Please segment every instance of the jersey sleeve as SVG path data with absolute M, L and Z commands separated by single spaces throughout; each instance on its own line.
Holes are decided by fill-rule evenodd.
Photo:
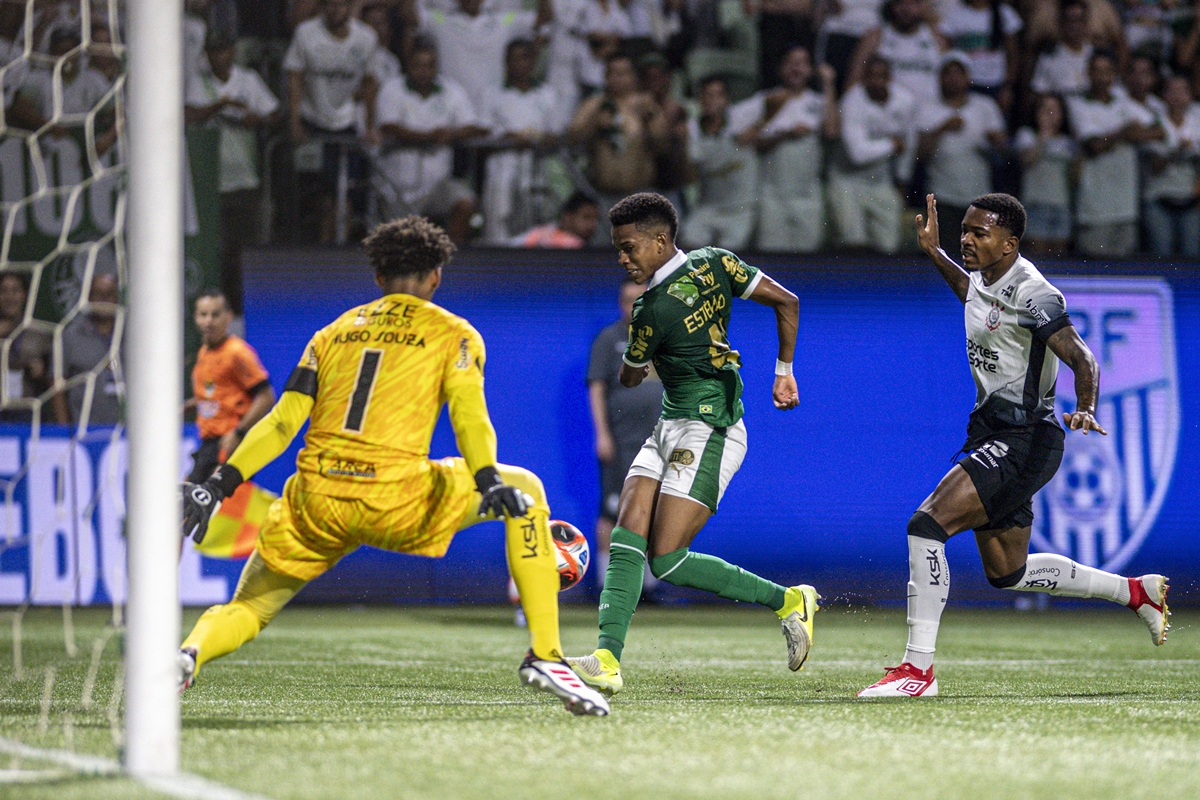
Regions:
M 323 336 L 319 331 L 307 345 L 299 362 L 290 375 L 284 387 L 283 393 L 296 392 L 314 399 L 317 395 L 319 358 L 322 351 Z
M 1030 330 L 1035 338 L 1044 343 L 1056 332 L 1072 324 L 1062 294 L 1050 284 L 1046 283 L 1032 288 L 1019 303 L 1017 310 L 1018 322 L 1021 326 Z
M 747 300 L 757 287 L 764 274 L 757 268 L 747 264 L 735 254 L 729 251 L 714 248 L 714 252 L 719 259 L 721 265 L 729 279 L 734 296 Z
M 459 451 L 473 474 L 482 468 L 495 465 L 497 460 L 497 441 L 487 408 L 484 390 L 484 368 L 486 357 L 483 339 L 473 327 L 464 323 L 455 350 L 448 355 L 443 374 L 443 391 L 447 401 L 450 420 L 455 433 Z
M 643 304 L 640 297 L 635 306 L 629 334 L 629 339 L 623 357 L 624 363 L 633 368 L 643 367 L 650 363 L 662 341 L 665 332 L 656 320 L 652 307 Z
M 248 344 L 243 343 L 236 354 L 234 361 L 234 373 L 239 386 L 243 389 L 249 391 L 269 380 L 269 376 L 255 350 Z

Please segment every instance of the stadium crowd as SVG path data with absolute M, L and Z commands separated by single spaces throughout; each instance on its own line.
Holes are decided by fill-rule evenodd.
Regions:
M 443 222 L 455 240 L 496 245 L 569 247 L 607 242 L 606 208 L 630 192 L 653 188 L 671 198 L 682 211 L 682 243 L 788 253 L 851 247 L 889 253 L 909 245 L 907 209 L 932 190 L 939 198 L 947 250 L 956 254 L 957 222 L 971 198 L 991 190 L 1015 193 L 1029 208 L 1028 250 L 1094 256 L 1200 256 L 1200 3 L 1180 0 L 845 0 L 185 0 L 186 120 L 219 128 L 223 256 L 232 275 L 243 244 L 260 238 L 260 208 L 273 209 L 272 237 L 342 242 L 377 219 L 415 211 Z M 55 128 L 55 58 L 67 56 L 61 71 L 61 117 L 96 109 L 120 70 L 105 3 L 94 6 L 84 46 L 77 0 L 35 0 L 29 25 L 24 0 L 0 3 L 6 133 Z M 102 155 L 115 141 L 115 114 L 95 118 L 96 150 Z

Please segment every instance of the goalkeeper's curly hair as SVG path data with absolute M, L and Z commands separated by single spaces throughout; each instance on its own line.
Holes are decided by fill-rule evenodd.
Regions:
M 370 265 L 384 278 L 408 276 L 421 277 L 449 262 L 456 249 L 454 245 L 441 227 L 420 216 L 410 215 L 379 224 L 362 242 Z

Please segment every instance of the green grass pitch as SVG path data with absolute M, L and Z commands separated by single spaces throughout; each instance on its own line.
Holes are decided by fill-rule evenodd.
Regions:
M 512 626 L 509 608 L 288 608 L 257 641 L 207 668 L 183 700 L 183 769 L 268 798 L 664 798 L 1049 798 L 1198 798 L 1200 788 L 1200 611 L 1177 612 L 1169 644 L 1154 649 L 1140 620 L 1120 608 L 1045 612 L 947 610 L 939 643 L 940 698 L 923 701 L 856 701 L 852 696 L 901 656 L 905 634 L 903 611 L 832 607 L 818 615 L 815 649 L 803 673 L 786 670 L 784 643 L 772 615 L 759 609 L 692 607 L 642 608 L 635 620 L 625 662 L 626 690 L 614 700 L 611 718 L 574 718 L 549 697 L 519 686 L 515 673 L 527 636 Z M 105 713 L 119 650 L 115 639 L 107 648 L 91 710 L 78 709 L 91 643 L 107 614 L 87 610 L 74 614 L 81 654 L 71 660 L 64 655 L 60 612 L 34 608 L 24 620 L 24 678 L 12 679 L 12 634 L 0 630 L 0 735 L 35 746 L 115 756 Z M 28 800 L 156 797 L 126 780 L 65 777 L 32 785 L 0 784 L 0 797 Z M 590 651 L 594 641 L 594 609 L 573 607 L 564 612 L 564 643 L 570 652 Z M 58 668 L 45 731 L 38 729 L 47 664 Z M 47 765 L 0 755 L 0 771 L 46 769 Z

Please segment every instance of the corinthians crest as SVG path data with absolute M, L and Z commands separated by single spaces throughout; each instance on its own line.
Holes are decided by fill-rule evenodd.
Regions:
M 1157 518 L 1174 469 L 1180 426 L 1172 295 L 1169 285 L 1161 279 L 1074 280 L 1065 278 L 1054 283 L 1064 293 L 1074 326 L 1097 358 L 1101 371 L 1101 393 L 1097 410 L 1098 421 L 1109 431 L 1108 437 L 1067 432 L 1063 462 L 1056 476 L 1036 497 L 1032 542 L 1038 550 L 1062 553 L 1082 563 L 1117 572 L 1135 555 Z M 1060 414 L 1076 407 L 1072 372 L 1061 368 L 1057 385 L 1057 409 Z

